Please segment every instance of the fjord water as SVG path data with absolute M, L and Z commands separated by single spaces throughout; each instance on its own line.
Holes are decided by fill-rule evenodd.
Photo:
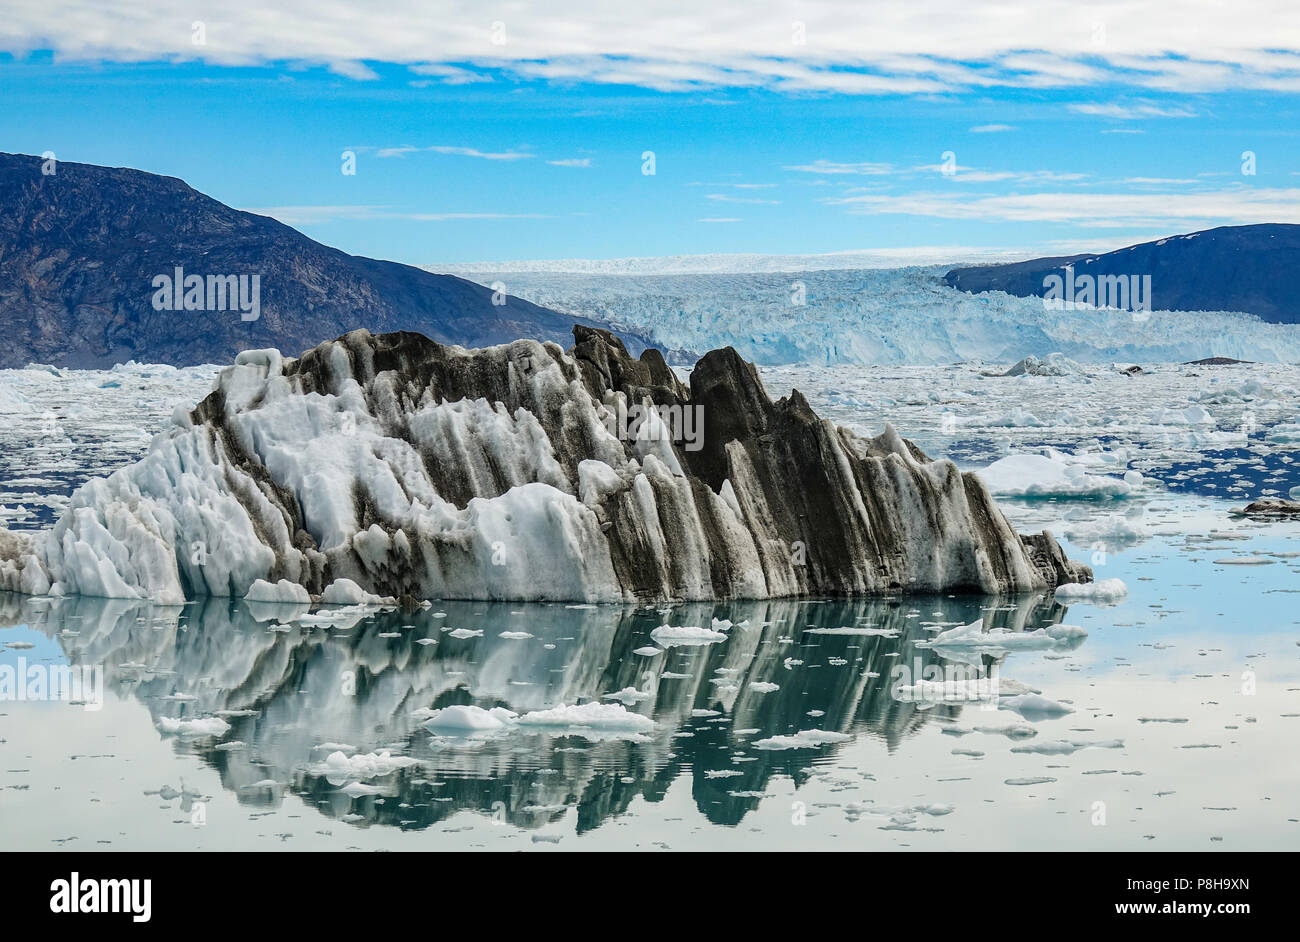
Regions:
M 648 608 L 444 602 L 414 615 L 391 611 L 312 628 L 291 622 L 303 609 L 214 598 L 173 609 L 102 599 L 0 599 L 4 663 L 103 665 L 103 709 L 58 702 L 0 703 L 0 839 L 11 848 L 393 849 L 512 848 L 1286 848 L 1300 836 L 1294 743 L 1300 723 L 1300 682 L 1290 536 L 1267 524 L 1220 535 L 1218 548 L 1169 534 L 1109 557 L 1106 569 L 1124 569 L 1131 592 L 1117 607 L 1063 606 L 1038 594 L 1011 600 L 965 597 L 781 601 Z M 972 656 L 916 646 L 940 627 L 981 618 L 986 626 L 1027 630 L 1064 621 L 1089 632 L 1079 646 L 974 656 L 975 661 L 1074 709 L 1065 715 L 1021 714 L 979 703 L 911 702 L 897 693 L 899 673 Z M 427 728 L 419 710 L 468 703 L 523 713 L 610 696 L 654 720 L 653 730 L 533 727 L 471 733 Z M 724 641 L 657 650 L 649 634 L 659 624 L 710 626 L 713 618 L 733 621 Z M 164 732 L 163 719 L 217 716 L 231 727 L 219 736 Z M 763 741 L 808 730 L 832 731 L 841 741 L 773 749 Z M 325 760 L 335 752 L 404 758 L 343 773 Z M 1257 564 L 1211 563 L 1222 552 Z M 821 633 L 815 629 L 877 629 L 870 633 Z
M 1049 528 L 1101 578 L 1122 578 L 1129 594 L 1114 607 L 1056 603 L 1050 596 L 829 599 L 638 608 L 440 601 L 420 614 L 376 611 L 310 627 L 301 609 L 208 598 L 176 609 L 100 599 L 0 597 L 0 668 L 102 667 L 103 706 L 0 698 L 0 845 L 7 848 L 750 849 L 1287 849 L 1300 840 L 1300 759 L 1293 747 L 1300 729 L 1299 523 L 1232 517 L 1231 507 L 1300 485 L 1292 430 L 1300 401 L 1289 366 L 1255 366 L 1212 371 L 1169 366 L 1135 377 L 1096 367 L 1074 376 L 988 377 L 979 368 L 765 368 L 764 380 L 776 395 L 796 385 L 823 415 L 875 435 L 887 419 L 932 454 L 978 469 L 1007 453 L 1063 448 L 1093 474 L 1139 468 L 1147 481 L 1124 500 L 1081 497 L 999 501 L 1020 532 Z M 178 403 L 192 404 L 210 388 L 212 371 L 131 366 L 110 373 L 9 371 L 3 377 L 29 411 L 0 416 L 0 516 L 10 528 L 42 529 L 66 507 L 71 486 L 138 457 Z M 592 701 L 620 704 L 655 723 L 647 729 L 518 725 L 461 735 L 424 724 L 429 710 L 460 703 L 529 713 Z M 915 702 L 897 688 L 933 667 L 993 671 L 1007 692 L 1023 684 L 1074 712 L 1026 715 L 976 702 Z M 1060 622 L 1087 630 L 1075 644 L 1006 652 L 924 648 L 940 629 L 976 620 L 1024 632 Z M 716 619 L 734 623 L 708 645 L 661 647 L 650 636 L 658 625 L 711 627 Z

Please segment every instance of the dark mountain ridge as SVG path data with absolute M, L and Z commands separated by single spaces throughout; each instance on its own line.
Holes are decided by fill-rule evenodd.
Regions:
M 294 353 L 359 327 L 375 331 L 415 330 L 443 343 L 479 347 L 527 337 L 565 344 L 574 321 L 595 324 L 502 294 L 469 281 L 393 262 L 355 256 L 321 244 L 275 219 L 231 208 L 175 178 L 129 169 L 65 162 L 52 166 L 38 157 L 0 153 L 0 322 L 6 341 L 0 352 L 0 368 L 18 367 L 32 361 L 96 369 L 131 360 L 185 365 L 228 361 L 241 350 L 274 347 Z M 646 346 L 639 338 L 623 335 L 634 350 Z M 185 283 L 199 277 L 186 305 Z M 179 268 L 183 285 L 172 289 Z
M 1300 224 L 1262 224 L 1217 228 L 1164 238 L 1106 253 L 1036 259 L 1012 264 L 965 267 L 951 270 L 944 276 L 947 285 L 970 292 L 1001 291 L 1021 297 L 1049 295 L 1050 287 L 1045 282 L 1051 275 L 1064 276 L 1066 268 L 1072 266 L 1075 280 L 1082 276 L 1128 278 L 1150 276 L 1150 308 L 1156 310 L 1191 311 L 1231 311 L 1251 313 L 1270 323 L 1300 324 L 1300 281 L 1292 275 L 1300 265 Z

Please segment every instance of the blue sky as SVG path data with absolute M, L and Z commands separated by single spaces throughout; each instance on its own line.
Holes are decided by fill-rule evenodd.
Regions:
M 1214 225 L 1300 220 L 1300 56 L 1276 51 L 1281 38 L 1242 36 L 1235 51 L 1154 52 L 1121 48 L 1131 31 L 1111 29 L 1113 54 L 1094 44 L 1035 53 L 990 47 L 946 52 L 949 33 L 901 33 L 884 64 L 847 59 L 837 44 L 755 61 L 748 50 L 717 41 L 635 49 L 636 33 L 611 32 L 603 54 L 568 46 L 584 33 L 557 30 L 510 54 L 447 42 L 441 57 L 434 41 L 416 57 L 404 48 L 403 24 L 371 24 L 356 42 L 346 21 L 307 40 L 286 28 L 259 37 L 250 25 L 222 46 L 219 12 L 206 22 L 212 46 L 192 46 L 189 20 L 128 48 L 52 25 L 71 0 L 21 10 L 9 36 L 0 31 L 0 149 L 172 174 L 229 205 L 272 214 L 321 241 L 350 252 L 414 263 L 745 252 L 807 254 L 866 249 L 1005 249 L 1041 252 L 1110 247 Z M 356 153 L 356 175 L 341 173 L 343 152 Z M 655 152 L 655 175 L 642 174 L 644 151 Z M 1242 173 L 1246 151 L 1254 153 L 1254 174 Z M 664 27 L 647 13 L 646 33 Z

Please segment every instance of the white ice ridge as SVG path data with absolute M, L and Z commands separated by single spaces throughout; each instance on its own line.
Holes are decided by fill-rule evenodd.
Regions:
M 1087 568 L 1068 563 L 1051 537 L 1018 537 L 977 479 L 947 461 L 931 461 L 892 430 L 868 441 L 817 417 L 798 393 L 773 404 L 752 368 L 727 349 L 702 359 L 687 390 L 660 359 L 633 360 L 609 334 L 589 330 L 573 353 L 527 340 L 471 352 L 410 334 L 372 335 L 359 330 L 290 360 L 274 350 L 246 351 L 220 373 L 213 392 L 191 413 L 180 408 L 137 463 L 81 486 L 52 530 L 30 536 L 0 530 L 0 588 L 31 594 L 106 596 L 178 604 L 197 596 L 234 596 L 261 603 L 365 604 L 407 596 L 423 598 L 613 601 L 872 593 L 902 589 L 1014 591 L 1091 578 Z M 688 450 L 653 409 L 635 438 L 618 437 L 617 411 L 651 398 L 706 412 L 702 450 Z
M 1039 297 L 1016 297 L 1000 292 L 970 294 L 946 285 L 942 277 L 951 265 L 930 266 L 931 259 L 919 258 L 914 267 L 868 270 L 846 259 L 747 261 L 726 257 L 716 260 L 660 260 L 658 265 L 570 263 L 555 271 L 525 264 L 465 267 L 466 277 L 485 285 L 502 281 L 511 294 L 565 313 L 601 319 L 636 332 L 668 350 L 699 353 L 723 345 L 733 345 L 744 358 L 763 364 L 945 364 L 957 361 L 1016 362 L 1028 353 L 1056 351 L 1078 363 L 1141 362 L 1183 362 L 1215 353 L 1250 361 L 1293 362 L 1300 325 L 1266 323 L 1252 314 L 1154 311 L 1141 319 L 1120 310 L 1052 311 Z

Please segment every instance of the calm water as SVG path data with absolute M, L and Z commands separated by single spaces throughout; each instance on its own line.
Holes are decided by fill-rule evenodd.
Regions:
M 1118 606 L 1060 605 L 1048 598 L 916 598 L 727 604 L 649 609 L 442 602 L 417 615 L 377 611 L 314 627 L 298 620 L 304 611 L 213 599 L 174 610 L 94 599 L 38 600 L 0 595 L 0 846 L 7 848 L 280 848 L 449 849 L 468 848 L 1027 848 L 1278 849 L 1300 847 L 1299 522 L 1253 522 L 1228 515 L 1232 506 L 1300 484 L 1297 444 L 1272 432 L 1300 410 L 1291 367 L 1255 367 L 1210 373 L 1170 368 L 1138 379 L 1098 370 L 1084 377 L 991 379 L 969 368 L 858 370 L 789 367 L 763 370 L 772 392 L 799 386 L 826 415 L 875 435 L 886 416 L 931 451 L 972 467 L 1044 444 L 1084 454 L 1103 448 L 1154 480 L 1130 500 L 1001 501 L 1018 530 L 1050 529 L 1104 578 L 1122 578 L 1130 592 Z M 46 528 L 78 482 L 137 458 L 178 402 L 193 403 L 210 387 L 211 371 L 137 367 L 113 373 L 10 371 L 31 412 L 0 417 L 0 526 Z M 617 703 L 654 722 L 643 730 L 508 726 L 469 737 L 424 725 L 429 710 L 463 703 L 524 713 L 591 702 Z M 1074 712 L 1030 716 L 980 703 L 908 700 L 899 683 L 938 669 L 1000 680 L 1002 693 L 1029 687 Z M 1022 632 L 1061 622 L 1086 628 L 1082 642 L 1008 653 L 920 647 L 943 628 L 976 620 Z M 17 697 L 3 682 L 21 667 L 44 679 L 66 666 L 102 678 L 102 708 Z M 710 627 L 715 618 L 737 623 L 712 644 L 660 650 L 649 634 L 660 624 Z M 1215 421 L 1184 429 L 1152 411 L 1207 404 Z M 1006 424 L 1016 407 L 1033 411 L 1033 424 Z M 814 730 L 826 741 L 777 739 Z M 955 436 L 941 431 L 947 414 L 959 419 Z
M 1300 658 L 1294 524 L 1222 523 L 1220 506 L 1168 496 L 1148 510 L 1149 539 L 1107 554 L 1097 574 L 1125 578 L 1131 593 L 1118 607 L 1064 606 L 1042 597 L 784 601 L 650 609 L 444 602 L 416 615 L 382 611 L 321 627 L 293 623 L 300 609 L 215 600 L 169 609 L 96 599 L 39 600 L 0 596 L 0 665 L 103 667 L 103 708 L 60 702 L 0 701 L 0 843 L 7 848 L 338 848 L 383 849 L 792 848 L 1294 848 L 1300 841 Z M 419 710 L 466 703 L 524 713 L 618 694 L 629 710 L 654 719 L 648 731 L 514 727 L 469 737 L 427 727 Z M 969 703 L 908 701 L 897 689 L 898 667 L 924 672 L 954 666 L 1030 687 L 1076 711 L 1052 717 Z M 980 619 L 991 627 L 1027 630 L 1062 622 L 1088 630 L 1082 644 L 1008 653 L 917 647 L 945 626 Z M 722 642 L 647 652 L 658 624 L 710 626 L 714 618 L 734 621 Z M 399 760 L 343 775 L 325 762 L 330 753 L 383 755 Z M 230 727 L 214 736 L 167 732 L 167 720 L 217 717 Z M 779 750 L 762 741 L 810 730 L 833 731 L 838 741 Z M 814 628 L 875 630 L 871 633 L 819 633 Z

